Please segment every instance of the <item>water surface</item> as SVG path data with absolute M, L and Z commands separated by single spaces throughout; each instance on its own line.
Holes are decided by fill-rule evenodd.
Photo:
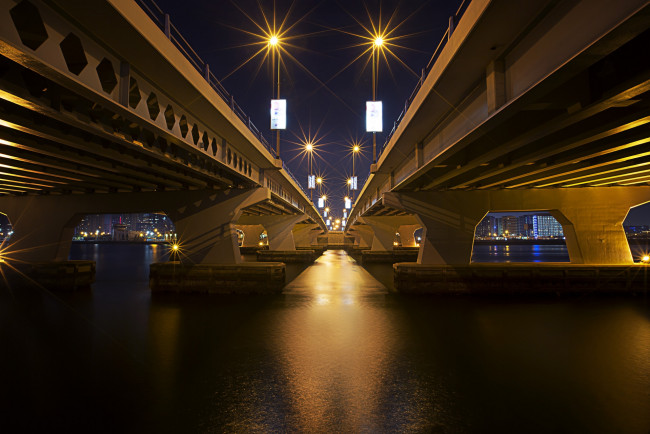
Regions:
M 147 287 L 147 263 L 163 254 L 162 247 L 121 245 L 75 246 L 71 256 L 97 258 L 97 282 L 91 292 L 52 294 L 44 290 L 0 290 L 0 376 L 2 407 L 1 431 L 198 432 L 584 432 L 648 433 L 650 425 L 650 311 L 646 298 L 497 299 L 406 297 L 390 291 L 342 251 L 330 251 L 296 277 L 279 296 L 151 295 Z

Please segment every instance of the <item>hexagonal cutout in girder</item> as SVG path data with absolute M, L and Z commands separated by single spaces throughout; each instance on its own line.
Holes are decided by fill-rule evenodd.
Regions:
M 22 43 L 33 50 L 37 49 L 47 40 L 49 36 L 45 27 L 39 11 L 37 7 L 27 0 L 23 0 L 9 11 Z
M 172 130 L 175 124 L 175 117 L 173 109 L 171 105 L 168 105 L 165 110 L 164 113 L 165 120 L 167 125 L 168 130 Z
M 69 71 L 76 75 L 80 74 L 82 70 L 86 67 L 88 63 L 83 46 L 80 39 L 74 33 L 69 33 L 60 44 L 60 48 Z
M 100 62 L 96 68 L 99 80 L 103 90 L 109 94 L 113 92 L 118 83 L 117 76 L 114 69 L 111 61 L 104 57 Z
M 211 144 L 211 149 L 213 156 L 216 156 L 218 148 L 217 144 L 216 139 L 213 138 Z
M 197 145 L 199 140 L 200 136 L 199 130 L 197 124 L 194 124 L 194 125 L 192 129 L 192 138 L 195 145 Z
M 130 76 L 129 97 L 129 106 L 134 109 L 136 108 L 141 100 L 141 95 L 137 80 Z
M 207 132 L 204 132 L 202 138 L 202 148 L 203 150 L 207 150 L 209 146 L 209 138 Z
M 179 121 L 179 125 L 182 136 L 184 139 L 187 135 L 189 130 L 188 125 L 187 119 L 186 119 L 185 115 L 182 115 Z
M 155 121 L 157 118 L 160 112 L 160 108 L 158 103 L 157 96 L 152 91 L 146 101 L 149 114 L 151 119 Z
M 227 149 L 227 164 L 231 164 L 232 158 L 232 154 L 230 149 Z

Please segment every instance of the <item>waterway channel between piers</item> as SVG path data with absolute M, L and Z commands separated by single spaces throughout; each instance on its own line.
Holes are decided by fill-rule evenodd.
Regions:
M 97 280 L 90 292 L 54 293 L 39 288 L 10 288 L 0 291 L 0 378 L 3 416 L 0 425 L 8 431 L 39 431 L 281 432 L 598 432 L 647 433 L 650 427 L 650 306 L 644 297 L 486 298 L 409 296 L 388 291 L 376 269 L 363 268 L 341 251 L 331 251 L 293 277 L 282 294 L 263 296 L 206 296 L 182 294 L 152 294 L 148 287 L 148 265 L 163 252 L 153 246 L 75 245 L 72 258 L 97 260 Z

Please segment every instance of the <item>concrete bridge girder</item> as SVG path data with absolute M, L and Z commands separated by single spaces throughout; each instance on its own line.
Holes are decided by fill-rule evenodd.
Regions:
M 488 212 L 511 211 L 549 211 L 563 226 L 570 262 L 578 264 L 632 264 L 633 260 L 622 224 L 630 208 L 650 201 L 650 187 L 605 187 L 511 190 L 384 193 L 385 204 L 413 213 L 424 227 L 418 262 L 424 264 L 468 264 L 471 259 L 475 227 Z
M 6 196 L 0 198 L 0 210 L 8 216 L 14 228 L 10 246 L 3 255 L 6 259 L 25 262 L 67 261 L 74 229 L 84 215 L 102 213 L 125 213 L 163 211 L 174 222 L 181 250 L 180 258 L 183 262 L 196 263 L 241 263 L 237 240 L 235 223 L 245 208 L 270 199 L 270 190 L 263 188 L 247 189 L 172 191 L 127 193 L 49 196 Z

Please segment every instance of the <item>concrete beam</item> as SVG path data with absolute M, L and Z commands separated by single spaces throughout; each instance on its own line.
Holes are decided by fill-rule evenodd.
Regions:
M 466 264 L 470 262 L 472 252 L 475 227 L 488 212 L 527 211 L 531 212 L 548 211 L 563 225 L 570 261 L 577 264 L 632 264 L 633 260 L 623 229 L 622 223 L 631 207 L 650 201 L 650 186 L 637 187 L 605 187 L 513 190 L 385 193 L 384 204 L 414 213 L 424 228 L 418 262 L 424 264 Z
M 504 64 L 503 60 L 492 60 L 488 65 L 486 69 L 486 85 L 487 103 L 488 115 L 490 115 L 499 109 L 504 104 L 506 100 L 505 79 Z

